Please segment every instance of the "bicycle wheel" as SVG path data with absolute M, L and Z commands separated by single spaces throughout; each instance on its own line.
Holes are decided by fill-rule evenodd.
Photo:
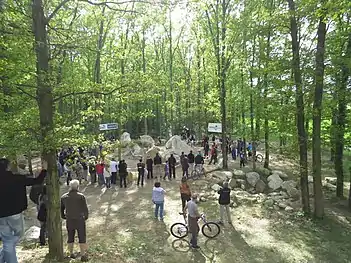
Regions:
M 188 229 L 186 225 L 182 223 L 176 223 L 171 226 L 170 231 L 173 236 L 177 238 L 183 238 L 187 236 L 188 234 Z
M 263 160 L 263 155 L 259 154 L 257 154 L 255 158 L 256 160 L 256 162 L 260 162 L 260 164 Z
M 214 238 L 219 235 L 220 231 L 220 227 L 217 223 L 213 222 L 208 222 L 203 225 L 201 230 L 203 235 L 208 238 Z

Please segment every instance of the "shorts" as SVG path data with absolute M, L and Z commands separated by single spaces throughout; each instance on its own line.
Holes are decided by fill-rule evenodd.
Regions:
M 250 157 L 252 157 L 252 152 L 250 150 L 248 153 L 249 158 Z
M 75 235 L 76 230 L 78 234 L 78 239 L 80 244 L 82 244 L 86 243 L 86 224 L 84 219 L 67 219 L 66 222 L 66 227 L 68 234 L 68 238 L 67 243 L 74 243 Z

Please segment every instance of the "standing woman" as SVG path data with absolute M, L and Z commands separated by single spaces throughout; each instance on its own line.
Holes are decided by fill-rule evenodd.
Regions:
M 180 192 L 182 204 L 182 212 L 184 209 L 187 201 L 188 202 L 191 198 L 191 193 L 189 185 L 187 183 L 187 179 L 184 175 L 181 180 L 180 188 Z

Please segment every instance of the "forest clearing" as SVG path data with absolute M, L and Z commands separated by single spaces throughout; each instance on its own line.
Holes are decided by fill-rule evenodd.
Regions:
M 68 253 L 71 261 L 116 262 L 267 262 L 349 262 L 350 247 L 351 177 L 351 132 L 350 127 L 351 75 L 351 2 L 347 0 L 145 0 L 44 0 L 20 1 L 0 0 L 0 237 L 3 242 L 0 252 L 0 263 L 35 262 L 65 262 Z M 221 231 L 217 238 L 206 239 L 199 230 L 200 210 L 220 226 Z M 184 219 L 179 214 L 185 206 L 189 239 L 175 241 L 170 232 L 171 224 Z M 39 236 L 26 245 L 24 231 L 35 225 Z M 72 251 L 76 230 L 79 235 L 79 259 Z M 164 175 L 159 186 L 152 177 L 153 170 Z M 224 208 L 232 218 L 232 225 L 222 222 Z

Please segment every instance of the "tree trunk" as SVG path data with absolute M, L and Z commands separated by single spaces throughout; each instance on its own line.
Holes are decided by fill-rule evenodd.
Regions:
M 47 186 L 49 202 L 48 211 L 48 226 L 49 248 L 49 255 L 53 258 L 60 260 L 63 259 L 62 229 L 60 213 L 60 188 L 59 179 L 57 174 L 56 163 L 54 125 L 54 107 L 52 89 L 49 83 L 51 83 L 49 76 L 49 57 L 46 24 L 46 20 L 44 13 L 42 0 L 32 0 L 32 8 L 33 30 L 35 38 L 35 47 L 37 63 L 37 87 L 38 103 L 40 118 L 40 123 L 42 139 L 42 154 L 43 158 L 47 163 L 48 176 L 47 181 Z
M 337 186 L 336 195 L 339 197 L 343 197 L 344 186 L 343 161 L 344 139 L 348 99 L 347 98 L 347 87 L 348 79 L 351 74 L 351 71 L 349 62 L 351 59 L 351 33 L 349 33 L 347 47 L 346 52 L 343 58 L 341 68 L 341 73 L 340 84 L 336 86 L 338 87 L 337 98 L 338 102 L 337 115 L 337 124 L 335 138 L 335 161 L 334 163 L 335 167 L 335 171 L 337 178 Z M 349 199 L 350 206 L 351 210 L 351 201 Z
M 324 214 L 324 201 L 322 188 L 321 167 L 321 123 L 322 105 L 322 101 L 324 73 L 324 65 L 325 45 L 326 29 L 326 25 L 323 21 L 323 17 L 321 17 L 319 23 L 317 34 L 318 35 L 317 42 L 316 62 L 315 77 L 315 90 L 314 94 L 313 115 L 313 126 L 312 145 L 313 143 L 312 152 L 312 171 L 314 179 L 313 181 L 314 189 L 314 214 L 316 218 L 322 218 Z
M 170 109 L 170 124 L 172 135 L 174 131 L 173 132 L 174 126 L 173 128 L 174 123 L 173 112 L 174 96 L 173 87 L 173 59 L 172 34 L 172 22 L 171 11 L 171 7 L 169 7 L 169 19 L 170 17 L 169 24 L 169 78 L 170 94 L 171 98 Z
M 300 65 L 300 60 L 298 34 L 298 29 L 296 15 L 295 4 L 294 0 L 287 0 L 289 5 L 290 15 L 290 24 L 291 36 L 292 40 L 291 44 L 293 56 L 292 63 L 292 70 L 294 75 L 294 79 L 296 94 L 295 103 L 296 101 L 296 113 L 297 133 L 299 145 L 299 151 L 300 159 L 299 163 L 300 167 L 300 179 L 303 211 L 308 214 L 310 213 L 309 193 L 308 184 L 307 141 L 306 131 L 305 129 L 304 98 L 302 85 L 302 81 Z
M 256 157 L 255 159 L 256 153 L 256 140 L 254 124 L 254 115 L 253 98 L 254 94 L 253 75 L 253 71 L 255 59 L 255 53 L 256 43 L 255 38 L 254 36 L 253 42 L 252 53 L 252 57 L 250 75 L 250 110 L 251 136 L 253 155 L 253 159 L 252 163 L 253 167 L 253 170 L 256 170 Z

